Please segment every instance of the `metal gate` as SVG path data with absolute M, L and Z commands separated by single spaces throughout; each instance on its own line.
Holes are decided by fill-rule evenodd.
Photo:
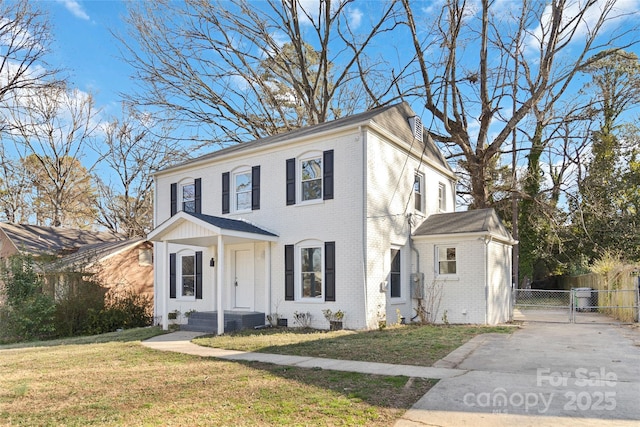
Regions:
M 633 323 L 639 321 L 640 311 L 640 289 L 634 290 L 596 290 L 588 288 L 576 288 L 569 290 L 552 290 L 518 289 L 514 290 L 514 320 L 569 323 Z

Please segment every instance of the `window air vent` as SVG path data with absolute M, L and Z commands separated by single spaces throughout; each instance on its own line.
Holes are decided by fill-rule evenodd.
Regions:
M 414 116 L 409 119 L 409 123 L 414 137 L 415 138 L 420 141 L 423 141 L 423 127 L 422 122 L 419 116 Z

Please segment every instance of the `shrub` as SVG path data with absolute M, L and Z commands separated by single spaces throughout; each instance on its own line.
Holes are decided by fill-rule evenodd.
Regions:
M 115 331 L 118 329 L 126 329 L 138 327 L 150 326 L 153 320 L 151 299 L 131 292 L 127 292 L 116 295 L 110 295 L 106 299 L 104 308 L 98 311 L 94 310 L 88 313 L 87 322 L 88 333 L 97 334 Z
M 42 293 L 43 283 L 34 270 L 32 257 L 23 255 L 16 255 L 9 258 L 8 266 L 2 266 L 2 280 L 4 284 L 5 303 L 0 309 L 0 319 L 2 326 L 0 330 L 0 339 L 4 342 L 14 342 L 48 338 L 54 335 L 55 328 L 53 320 L 55 311 L 55 304 L 52 297 Z
M 66 275 L 68 283 L 64 291 L 56 303 L 56 307 L 55 322 L 57 335 L 61 337 L 82 335 L 89 334 L 93 332 L 91 325 L 89 321 L 93 314 L 101 312 L 105 306 L 105 297 L 106 289 L 98 282 L 91 279 L 86 279 L 80 275 L 68 273 Z

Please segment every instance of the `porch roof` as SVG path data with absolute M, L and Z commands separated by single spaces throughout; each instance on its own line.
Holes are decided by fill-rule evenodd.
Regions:
M 223 236 L 227 242 L 244 241 L 277 241 L 278 235 L 245 221 L 234 219 L 218 217 L 210 215 L 182 212 L 176 214 L 151 231 L 147 237 L 149 241 L 157 242 L 166 241 L 183 244 L 188 244 L 200 246 L 209 246 L 215 243 L 214 237 Z

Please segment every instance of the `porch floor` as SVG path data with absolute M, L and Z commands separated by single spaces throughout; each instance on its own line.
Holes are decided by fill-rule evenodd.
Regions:
M 245 329 L 251 329 L 257 326 L 265 325 L 266 321 L 265 313 L 250 311 L 230 311 L 224 310 L 224 332 L 230 332 Z M 217 318 L 217 311 L 208 311 L 204 312 L 195 312 L 190 315 L 188 319 L 188 323 L 181 325 L 180 330 L 190 331 L 216 333 L 218 329 Z

